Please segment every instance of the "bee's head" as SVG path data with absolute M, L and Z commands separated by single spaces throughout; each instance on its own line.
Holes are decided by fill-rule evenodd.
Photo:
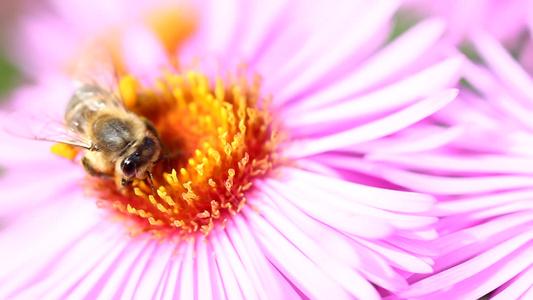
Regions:
M 154 161 L 159 154 L 159 146 L 158 141 L 151 137 L 147 136 L 143 140 L 134 150 L 130 155 L 126 156 L 120 165 L 121 170 L 125 177 L 129 179 L 136 177 L 143 177 L 145 173 L 152 165 Z

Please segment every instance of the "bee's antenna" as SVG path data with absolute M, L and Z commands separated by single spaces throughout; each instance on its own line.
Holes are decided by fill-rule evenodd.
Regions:
M 169 155 L 165 155 L 163 156 L 158 159 L 153 163 L 154 165 L 164 160 L 166 161 L 166 166 L 167 172 L 170 172 L 170 160 L 168 156 Z
M 152 172 L 146 171 L 148 175 L 148 177 L 151 187 L 154 197 L 158 194 L 156 194 L 156 189 L 155 189 L 153 181 L 153 177 L 151 173 Z

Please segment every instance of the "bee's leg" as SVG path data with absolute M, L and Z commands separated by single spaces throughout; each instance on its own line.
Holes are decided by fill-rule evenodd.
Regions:
M 98 171 L 94 169 L 89 160 L 85 157 L 82 158 L 82 163 L 85 170 L 89 175 L 100 178 L 110 180 L 114 178 L 109 174 L 101 172 Z
M 155 196 L 157 195 L 156 190 L 154 186 L 153 180 L 153 176 L 152 176 L 151 172 L 147 171 L 146 172 L 148 176 L 149 182 L 150 183 L 153 195 Z

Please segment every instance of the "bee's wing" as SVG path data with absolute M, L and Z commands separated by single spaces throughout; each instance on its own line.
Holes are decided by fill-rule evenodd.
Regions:
M 118 73 L 108 44 L 102 40 L 97 38 L 92 38 L 87 40 L 81 48 L 81 51 L 77 58 L 76 67 L 74 71 L 73 77 L 76 87 L 80 87 L 86 85 L 96 85 L 111 93 L 114 96 L 107 99 L 110 105 L 125 109 L 125 104 L 119 92 Z
M 24 138 L 38 140 L 67 144 L 72 146 L 79 147 L 89 150 L 92 150 L 94 145 L 88 137 L 76 132 L 74 129 L 70 128 L 56 117 L 32 115 L 28 113 L 16 112 L 12 112 L 3 117 L 1 122 L 5 131 L 12 135 Z

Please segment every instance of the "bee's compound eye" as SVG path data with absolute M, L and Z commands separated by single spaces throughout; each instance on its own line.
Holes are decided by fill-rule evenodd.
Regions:
M 125 158 L 121 165 L 122 171 L 126 177 L 132 177 L 135 173 L 136 168 L 136 164 L 134 160 L 131 156 L 129 156 Z

